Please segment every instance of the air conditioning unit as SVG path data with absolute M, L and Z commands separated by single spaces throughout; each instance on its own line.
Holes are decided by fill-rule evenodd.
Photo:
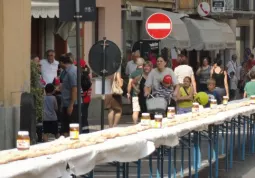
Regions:
M 126 12 L 127 14 L 127 20 L 133 20 L 142 21 L 143 19 L 143 12 L 144 14 L 143 9 L 145 8 L 138 6 L 129 6 Z

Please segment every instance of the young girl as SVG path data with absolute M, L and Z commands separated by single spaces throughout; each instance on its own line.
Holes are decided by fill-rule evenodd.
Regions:
M 191 86 L 191 78 L 189 77 L 185 77 L 183 81 L 183 85 L 180 89 L 177 94 L 177 106 L 178 104 L 177 112 L 178 114 L 182 114 L 186 113 L 191 112 L 192 106 L 192 104 L 194 92 L 193 88 Z

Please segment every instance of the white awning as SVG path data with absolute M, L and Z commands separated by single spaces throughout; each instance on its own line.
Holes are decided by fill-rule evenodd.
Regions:
M 233 32 L 231 28 L 227 23 L 216 21 L 214 20 L 215 23 L 221 28 L 223 35 L 224 42 L 225 44 L 225 48 L 228 49 L 235 49 L 236 47 L 236 36 L 234 32 Z
M 37 1 L 33 0 L 32 2 L 31 0 L 31 15 L 35 18 L 52 18 L 59 17 L 59 5 L 58 0 L 56 3 L 54 0 L 49 2 L 42 1 Z
M 145 8 L 144 11 L 144 18 L 141 35 L 142 39 L 151 39 L 149 35 L 147 34 L 145 26 L 146 21 L 148 17 L 154 13 L 163 13 L 167 15 L 171 18 L 173 24 L 172 25 L 172 29 L 173 27 L 171 34 L 165 39 L 161 40 L 160 46 L 163 48 L 165 47 L 170 48 L 175 48 L 185 49 L 189 47 L 190 45 L 190 41 L 188 32 L 186 27 L 184 23 L 180 18 L 184 16 L 183 15 L 159 9 L 153 8 Z
M 225 49 L 224 37 L 223 36 L 222 30 L 220 26 L 216 24 L 214 20 L 206 18 L 193 19 L 189 18 L 183 18 L 184 23 L 185 23 L 188 30 L 189 35 L 191 44 L 190 48 L 187 49 L 190 50 L 208 50 L 208 51 L 212 50 L 216 50 Z

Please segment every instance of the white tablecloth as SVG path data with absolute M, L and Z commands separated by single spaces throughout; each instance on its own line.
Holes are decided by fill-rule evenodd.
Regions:
M 87 173 L 93 169 L 96 165 L 113 161 L 126 162 L 136 161 L 149 155 L 156 149 L 154 148 L 163 145 L 173 147 L 179 144 L 179 138 L 194 130 L 200 130 L 207 129 L 208 125 L 213 124 L 221 124 L 229 120 L 238 115 L 243 115 L 250 116 L 250 114 L 255 113 L 255 105 L 243 107 L 232 110 L 219 113 L 213 116 L 209 116 L 206 118 L 187 122 L 169 128 L 157 129 L 150 129 L 130 136 L 120 137 L 114 139 L 110 139 L 103 143 L 78 149 L 68 150 L 57 154 L 13 162 L 8 164 L 2 165 L 0 167 L 1 178 L 13 177 L 18 178 L 33 178 L 35 177 L 40 178 L 71 177 L 69 176 L 72 172 L 77 175 L 81 175 Z M 70 167 L 69 172 L 65 171 L 68 163 Z M 86 135 L 87 136 L 101 133 L 99 132 Z M 37 145 L 38 146 L 47 146 L 47 144 Z

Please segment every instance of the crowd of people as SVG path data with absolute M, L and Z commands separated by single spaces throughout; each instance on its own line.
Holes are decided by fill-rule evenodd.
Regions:
M 140 57 L 140 51 L 133 52 L 132 60 L 128 62 L 126 70 L 126 75 L 129 75 L 129 82 L 127 92 L 127 97 L 132 101 L 133 115 L 132 115 L 134 124 L 138 122 L 139 114 L 143 113 L 148 111 L 146 107 L 146 101 L 150 97 L 148 96 L 164 98 L 167 102 L 168 106 L 174 106 L 179 114 L 191 112 L 193 103 L 196 102 L 196 95 L 201 92 L 206 93 L 209 99 L 207 103 L 201 104 L 205 107 L 209 107 L 210 100 L 215 99 L 219 105 L 221 104 L 224 96 L 231 100 L 249 97 L 255 94 L 255 64 L 254 55 L 250 54 L 248 61 L 243 62 L 241 66 L 238 65 L 236 55 L 232 55 L 232 58 L 224 68 L 222 61 L 218 56 L 212 63 L 210 57 L 206 57 L 202 58 L 201 64 L 198 68 L 198 70 L 194 72 L 192 67 L 188 65 L 190 63 L 186 55 L 179 54 L 174 66 L 168 67 L 168 60 L 163 57 L 159 57 L 158 56 L 155 69 L 150 61 L 144 61 L 144 59 Z
M 255 62 L 253 54 L 249 55 L 249 61 L 243 62 L 240 67 L 237 62 L 237 56 L 233 55 L 230 61 L 223 68 L 222 59 L 216 58 L 212 63 L 210 57 L 204 57 L 201 62 L 201 65 L 195 73 L 189 63 L 188 57 L 180 53 L 173 66 L 169 67 L 169 60 L 164 57 L 153 58 L 153 61 L 145 60 L 141 57 L 139 49 L 132 54 L 132 59 L 126 64 L 125 75 L 129 76 L 126 95 L 127 99 L 131 101 L 133 113 L 132 117 L 134 124 L 138 123 L 140 114 L 150 112 L 147 107 L 147 102 L 149 98 L 163 98 L 167 105 L 165 109 L 169 106 L 175 107 L 178 114 L 183 114 L 192 111 L 192 106 L 194 101 L 198 102 L 195 97 L 202 92 L 206 94 L 210 100 L 215 99 L 218 104 L 222 103 L 223 96 L 227 96 L 231 100 L 239 99 L 239 96 L 248 97 L 255 95 Z M 77 64 L 74 56 L 70 53 L 64 54 L 56 61 L 54 50 L 48 50 L 46 54 L 46 59 L 41 60 L 36 56 L 32 56 L 32 61 L 39 65 L 41 76 L 38 82 L 40 87 L 44 89 L 43 123 L 44 141 L 48 141 L 48 134 L 52 134 L 57 137 L 60 135 L 68 136 L 69 132 L 69 123 L 78 123 L 77 102 L 77 92 L 82 92 L 82 133 L 89 133 L 88 114 L 89 104 L 91 100 L 92 84 L 91 80 L 92 76 L 91 72 L 85 60 L 81 59 L 80 64 L 82 71 L 81 91 L 77 91 Z M 105 108 L 109 109 L 108 116 L 108 121 L 109 127 L 113 127 L 117 126 L 121 118 L 122 114 L 123 80 L 121 75 L 121 71 L 118 71 L 110 77 L 112 84 L 112 93 L 105 96 Z M 201 104 L 205 107 L 210 107 L 209 102 Z M 61 129 L 58 131 L 58 123 L 61 122 Z

